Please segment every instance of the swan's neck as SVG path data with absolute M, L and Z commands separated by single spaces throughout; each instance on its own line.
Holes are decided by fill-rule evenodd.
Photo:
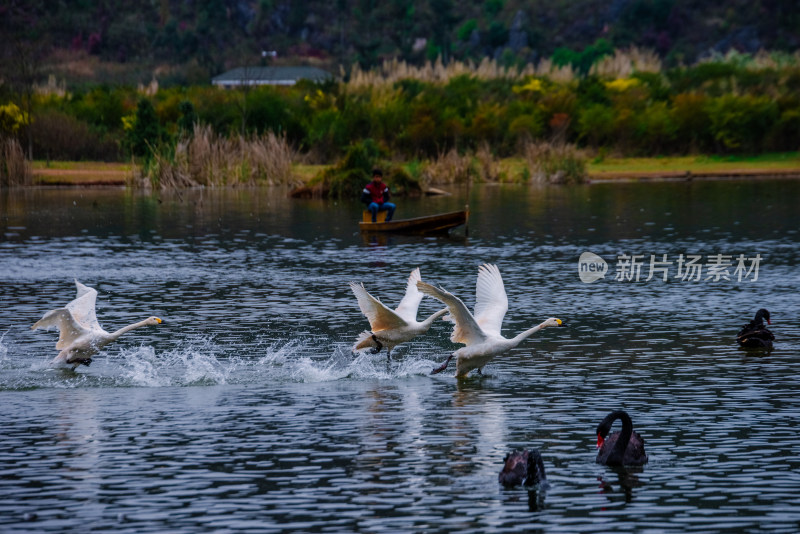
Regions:
M 436 312 L 426 319 L 421 323 L 426 329 L 430 327 L 433 322 L 438 318 L 443 315 L 448 311 L 448 307 L 443 309 Z
M 109 334 L 109 340 L 113 341 L 121 336 L 126 333 L 137 328 L 148 325 L 148 320 L 144 320 L 139 322 L 126 326 L 114 332 Z
M 514 347 L 533 334 L 546 327 L 544 322 L 538 325 L 519 334 L 513 338 L 510 339 L 511 346 Z
M 628 414 L 623 411 L 616 413 L 615 419 L 620 419 L 622 423 L 622 429 L 609 456 L 609 463 L 613 463 L 622 465 L 624 455 L 633 432 L 632 421 Z

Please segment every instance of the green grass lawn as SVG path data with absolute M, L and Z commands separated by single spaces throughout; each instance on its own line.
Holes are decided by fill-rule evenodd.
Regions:
M 132 163 L 81 161 L 48 161 L 35 160 L 32 164 L 32 172 L 34 179 L 34 183 L 42 185 L 83 185 L 122 184 L 131 173 L 132 169 Z
M 130 171 L 133 168 L 131 163 L 85 161 L 54 161 L 34 160 L 32 164 L 33 172 L 48 169 L 80 172 L 81 171 L 101 171 L 124 172 Z
M 796 171 L 800 174 L 800 152 L 762 154 L 757 156 L 698 156 L 631 158 L 609 158 L 589 160 L 587 170 L 591 178 L 617 178 L 693 173 L 691 174 L 762 173 Z M 88 184 L 112 180 L 123 180 L 132 171 L 132 164 L 83 161 L 44 161 L 38 160 L 33 162 L 32 169 L 36 182 L 42 184 L 59 183 Z M 498 162 L 503 181 L 519 182 L 527 163 L 522 158 L 505 158 Z M 294 175 L 303 182 L 307 182 L 328 165 L 295 164 L 293 168 Z
M 587 165 L 587 170 L 590 175 L 640 173 L 678 173 L 682 172 L 703 173 L 722 173 L 734 171 L 762 171 L 766 173 L 770 171 L 782 171 L 800 169 L 800 153 L 796 152 L 777 153 L 754 156 L 693 156 L 642 158 L 607 158 L 600 160 L 590 160 Z

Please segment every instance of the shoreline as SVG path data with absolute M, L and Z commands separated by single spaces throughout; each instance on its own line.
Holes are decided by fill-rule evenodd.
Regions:
M 593 184 L 680 181 L 783 179 L 800 179 L 800 162 L 785 162 L 781 165 L 735 162 L 717 163 L 711 170 L 707 164 L 688 165 L 684 162 L 679 163 L 672 169 L 655 170 L 651 168 L 636 170 L 635 167 L 642 167 L 642 160 L 629 161 L 622 160 L 599 164 L 588 164 L 587 183 Z M 51 162 L 52 166 L 45 166 L 44 162 L 34 162 L 31 170 L 33 186 L 90 187 L 125 186 L 131 174 L 132 165 L 128 163 L 78 162 Z M 308 166 L 301 166 L 302 170 L 295 175 L 298 179 L 305 182 L 316 173 L 309 171 Z M 659 159 L 653 158 L 650 162 L 659 163 Z M 513 181 L 499 183 L 518 183 Z
M 660 182 L 667 182 L 717 180 L 774 179 L 800 179 L 800 168 L 796 169 L 741 169 L 715 172 L 709 171 L 672 171 L 660 172 L 656 171 L 646 172 L 629 171 L 625 172 L 599 172 L 589 173 L 589 183 L 595 184 L 604 183 Z

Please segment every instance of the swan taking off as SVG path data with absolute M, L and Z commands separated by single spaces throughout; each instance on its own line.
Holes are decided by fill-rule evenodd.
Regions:
M 358 301 L 359 307 L 370 323 L 371 331 L 361 332 L 353 348 L 354 352 L 368 348 L 372 348 L 372 353 L 377 354 L 386 345 L 388 359 L 392 349 L 396 346 L 428 331 L 434 320 L 446 313 L 448 309 L 442 309 L 421 322 L 416 321 L 418 308 L 423 296 L 417 288 L 417 283 L 421 281 L 420 268 L 415 268 L 409 276 L 405 295 L 396 309 L 392 311 L 377 299 L 368 293 L 362 283 L 351 282 L 350 286 Z
M 73 369 L 82 364 L 88 366 L 91 362 L 91 357 L 106 345 L 114 341 L 126 332 L 143 326 L 160 324 L 162 320 L 157 317 L 150 317 L 140 322 L 126 326 L 112 333 L 105 331 L 98 323 L 95 310 L 97 291 L 75 280 L 77 288 L 77 297 L 65 306 L 48 312 L 30 328 L 34 330 L 41 328 L 47 329 L 54 326 L 60 330 L 60 336 L 55 348 L 61 350 L 51 364 L 61 364 L 72 365 Z
M 537 326 L 523 332 L 511 339 L 503 338 L 500 333 L 502 322 L 508 308 L 508 301 L 501 275 L 496 265 L 484 264 L 479 267 L 476 291 L 476 300 L 474 317 L 461 300 L 445 290 L 420 281 L 416 284 L 420 291 L 437 299 L 447 305 L 455 324 L 450 341 L 467 345 L 452 353 L 440 367 L 434 369 L 431 374 L 435 374 L 445 370 L 453 356 L 457 357 L 456 377 L 464 377 L 473 369 L 478 369 L 479 374 L 484 366 L 496 356 L 513 348 L 532 334 L 546 327 L 560 326 L 564 324 L 560 319 L 550 318 Z

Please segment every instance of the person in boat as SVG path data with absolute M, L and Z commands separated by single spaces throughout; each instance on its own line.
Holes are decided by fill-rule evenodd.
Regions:
M 377 222 L 377 211 L 388 211 L 386 218 L 386 222 L 391 221 L 396 208 L 395 204 L 389 202 L 390 196 L 390 192 L 388 186 L 382 181 L 383 175 L 382 170 L 377 168 L 372 170 L 372 181 L 367 184 L 362 192 L 361 201 L 367 205 L 367 210 L 371 212 L 372 216 L 372 222 Z

